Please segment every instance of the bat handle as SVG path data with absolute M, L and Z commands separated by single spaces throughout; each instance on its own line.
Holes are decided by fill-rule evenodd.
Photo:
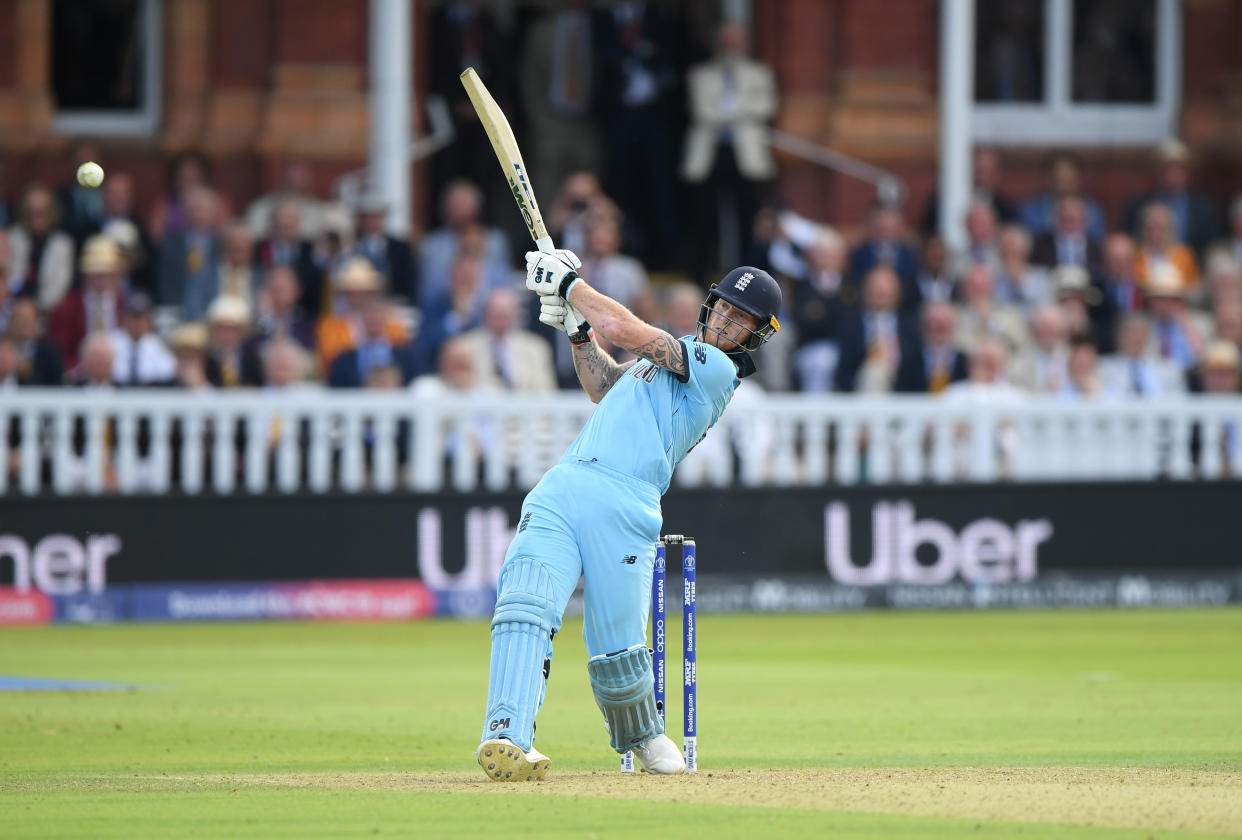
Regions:
M 537 248 L 540 252 L 550 255 L 554 253 L 555 249 L 552 238 L 549 236 L 544 236 L 536 239 L 535 243 Z

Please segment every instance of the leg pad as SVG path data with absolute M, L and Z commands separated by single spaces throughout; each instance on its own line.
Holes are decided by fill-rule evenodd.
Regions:
M 644 647 L 638 647 L 617 654 L 591 660 L 588 664 L 588 672 L 596 701 L 604 715 L 611 737 L 612 746 L 619 754 L 664 732 L 664 724 L 657 713 L 649 651 Z

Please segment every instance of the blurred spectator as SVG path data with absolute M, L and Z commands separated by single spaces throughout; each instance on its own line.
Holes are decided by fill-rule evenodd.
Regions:
M 159 208 L 152 225 L 152 234 L 158 239 L 196 229 L 196 225 L 190 219 L 191 211 L 189 206 L 192 193 L 211 188 L 210 164 L 205 156 L 198 152 L 185 152 L 173 159 L 168 168 L 165 181 L 168 191 L 166 198 Z
M 1030 264 L 1032 244 L 1029 234 L 1018 225 L 1009 225 L 1001 229 L 998 246 L 998 267 L 995 275 L 996 297 L 998 303 L 1012 304 L 1028 315 L 1037 308 L 1053 301 L 1054 297 L 1053 281 L 1047 268 Z
M 56 386 L 62 384 L 63 369 L 59 352 L 54 344 L 43 338 L 39 311 L 33 299 L 19 298 L 13 302 L 8 325 L 8 334 L 14 341 L 18 356 L 17 376 L 19 384 L 26 386 Z
M 737 265 L 742 246 L 747 242 L 750 224 L 760 204 L 758 193 L 761 184 L 774 178 L 777 172 L 768 141 L 768 122 L 777 111 L 777 87 L 770 67 L 747 57 L 748 33 L 735 23 L 724 23 L 717 31 L 715 57 L 690 69 L 686 80 L 691 124 L 687 132 L 681 170 L 682 177 L 692 184 L 695 197 L 691 224 L 696 234 L 688 239 L 695 251 L 689 263 L 699 280 Z
M 19 357 L 15 339 L 8 333 L 0 331 L 0 393 L 14 390 L 20 385 L 18 374 Z M 0 428 L 0 434 L 10 434 L 9 430 Z M 1 463 L 0 468 L 4 468 Z
M 750 240 L 742 252 L 740 263 L 760 268 L 771 273 L 777 272 L 771 261 L 771 249 L 783 237 L 778 210 L 772 207 L 763 207 L 756 214 L 753 221 Z
M 844 241 L 836 231 L 826 228 L 806 251 L 805 271 L 794 280 L 791 303 L 798 346 L 792 360 L 802 392 L 825 393 L 832 390 L 838 358 L 837 331 L 842 308 L 841 293 L 845 255 Z
M 298 238 L 307 241 L 314 241 L 331 226 L 349 223 L 348 213 L 344 207 L 334 202 L 322 201 L 315 196 L 311 187 L 312 173 L 307 163 L 299 160 L 291 160 L 284 165 L 281 183 L 277 188 L 257 198 L 249 204 L 245 212 L 245 225 L 253 239 L 261 241 L 271 234 L 276 209 L 281 203 L 290 202 L 295 204 L 298 210 L 299 227 Z
M 341 312 L 322 316 L 316 326 L 316 345 L 318 349 L 321 371 L 329 371 L 336 356 L 357 346 L 358 339 L 364 334 L 363 312 L 370 301 L 380 296 L 381 280 L 371 263 L 364 258 L 354 257 L 345 263 L 334 278 L 333 285 L 342 298 Z M 385 329 L 392 345 L 401 345 L 407 342 L 406 329 L 394 318 L 389 320 Z
M 680 116 L 675 112 L 680 81 L 679 58 L 682 54 L 664 8 L 655 3 L 615 2 L 596 12 L 597 79 L 596 110 L 600 120 L 608 194 L 614 196 L 624 213 L 641 228 L 646 264 L 669 268 L 677 253 L 677 216 L 675 138 L 672 134 Z
M 1226 238 L 1222 241 L 1220 246 L 1234 257 L 1238 263 L 1242 265 L 1242 194 L 1238 194 L 1233 200 L 1230 206 L 1229 219 L 1229 230 Z
M 592 286 L 630 309 L 648 285 L 647 274 L 642 264 L 636 259 L 619 253 L 621 244 L 621 229 L 614 216 L 604 215 L 593 219 L 588 229 L 587 248 L 580 253 L 583 263 L 581 274 L 590 280 Z
M 357 238 L 353 247 L 353 254 L 368 258 L 386 284 L 385 293 L 414 303 L 418 298 L 418 279 L 415 272 L 414 258 L 409 242 L 388 232 L 388 219 L 389 207 L 382 197 L 372 194 L 363 197 L 359 202 L 357 220 Z
M 1199 377 L 1203 392 L 1211 394 L 1238 394 L 1242 389 L 1242 371 L 1239 351 L 1236 344 L 1226 341 L 1213 341 L 1205 347 L 1198 361 Z M 1234 441 L 1235 446 L 1242 441 Z
M 582 170 L 598 171 L 600 163 L 599 143 L 595 123 L 590 116 L 596 83 L 594 73 L 595 63 L 591 13 L 585 0 L 561 0 L 558 9 L 543 14 L 532 23 L 526 33 L 521 69 L 522 96 L 533 146 L 532 176 L 537 194 L 555 195 L 571 172 Z
M 1215 310 L 1212 334 L 1215 339 L 1221 339 L 1229 341 L 1242 350 L 1242 301 L 1235 301 L 1222 304 Z
M 57 227 L 56 209 L 52 194 L 46 187 L 37 184 L 28 187 L 22 201 L 19 222 L 9 229 L 9 287 L 19 296 L 35 298 L 41 311 L 48 311 L 67 294 L 73 283 L 73 264 L 75 249 L 72 237 Z
M 176 358 L 154 330 L 151 299 L 145 293 L 135 292 L 127 298 L 123 309 L 120 328 L 112 331 L 111 338 L 115 358 L 112 378 L 119 386 L 140 386 L 160 384 L 172 381 L 176 373 Z
M 1107 392 L 1151 398 L 1183 393 L 1185 389 L 1184 372 L 1175 364 L 1161 359 L 1149 350 L 1151 333 L 1150 324 L 1146 316 L 1136 311 L 1122 317 L 1118 327 L 1117 344 L 1118 352 L 1100 359 L 1099 370 L 1101 388 Z
M 486 394 L 487 390 L 479 384 L 473 355 L 460 338 L 452 338 L 444 344 L 437 360 L 436 373 L 420 376 L 408 387 L 411 400 L 418 404 L 426 404 L 448 397 L 468 397 Z M 467 453 L 477 457 L 493 452 L 497 437 L 496 430 L 486 415 L 478 414 L 464 420 L 446 419 L 440 431 L 442 443 L 439 449 L 448 460 Z
M 483 307 L 489 292 L 484 281 L 482 263 L 476 258 L 463 256 L 453 263 L 450 273 L 449 287 L 437 297 L 431 299 L 423 309 L 420 330 L 420 340 L 430 355 L 435 356 L 441 346 L 446 340 L 476 327 L 481 323 Z
M 1045 191 L 1024 200 L 1019 207 L 1018 216 L 1019 222 L 1036 238 L 1044 234 L 1053 232 L 1057 205 L 1060 199 L 1066 197 L 1076 197 L 1082 200 L 1085 219 L 1084 233 L 1091 239 L 1100 240 L 1107 232 L 1104 216 L 1097 201 L 1082 194 L 1079 166 L 1075 157 L 1063 152 L 1056 152 L 1046 158 L 1044 163 Z
M 126 254 L 129 264 L 125 288 L 130 291 L 144 291 L 152 295 L 156 292 L 154 255 L 156 251 L 150 235 L 137 210 L 134 178 L 130 173 L 121 171 L 108 174 L 101 188 L 103 214 L 96 231 L 114 238 Z
M 1066 382 L 1059 395 L 1062 400 L 1072 402 L 1095 401 L 1107 396 L 1102 388 L 1098 366 L 1098 352 L 1094 343 L 1088 338 L 1080 336 L 1070 340 L 1066 369 Z
M 907 393 L 941 393 L 949 384 L 966 379 L 968 373 L 967 358 L 954 344 L 956 328 L 956 311 L 952 305 L 944 301 L 932 301 L 924 304 L 921 314 L 921 354 L 904 359 L 898 371 L 895 391 Z
M 57 202 L 59 209 L 60 227 L 72 236 L 76 244 L 83 243 L 87 236 L 99 231 L 104 215 L 102 193 L 99 189 L 84 186 L 77 182 L 76 174 L 66 180 L 57 192 Z M 66 171 L 74 174 L 80 165 L 89 161 L 102 163 L 97 143 L 88 139 L 79 139 L 72 144 Z
M 1087 272 L 1080 267 L 1067 265 L 1056 268 L 1052 274 L 1057 296 L 1057 306 L 1061 309 L 1065 322 L 1066 334 L 1072 336 L 1091 335 L 1098 347 L 1113 347 L 1113 337 L 1102 335 L 1099 331 L 1105 323 L 1111 324 L 1116 318 L 1096 319 L 1095 314 L 1098 308 L 1104 305 L 1099 288 L 1093 285 Z
M 311 359 L 303 347 L 296 343 L 279 337 L 266 346 L 263 356 L 263 384 L 265 388 L 281 390 L 306 380 L 311 370 Z
M 1110 299 L 1117 310 L 1123 313 L 1143 309 L 1144 301 L 1141 286 L 1135 274 L 1136 257 L 1134 243 L 1130 237 L 1123 233 L 1112 233 L 1104 242 L 1100 280 L 1103 294 Z
M 401 372 L 401 384 L 409 384 L 415 377 L 430 371 L 431 365 L 419 345 L 394 341 L 388 327 L 393 320 L 389 306 L 381 297 L 373 296 L 363 301 L 360 320 L 362 329 L 353 348 L 340 353 L 331 364 L 327 383 L 334 388 L 360 388 L 368 381 L 373 370 L 380 368 L 395 367 Z
M 12 222 L 14 217 L 12 208 L 9 201 L 9 190 L 8 169 L 4 159 L 0 157 L 0 229 L 7 228 Z
M 1134 269 L 1136 278 L 1141 285 L 1147 286 L 1151 275 L 1163 266 L 1173 266 L 1179 274 L 1185 291 L 1190 291 L 1198 287 L 1199 280 L 1197 263 L 1193 251 L 1175 238 L 1175 225 L 1173 213 L 1167 205 L 1156 203 L 1147 204 L 1141 215 L 1142 232 Z
M 524 393 L 547 393 L 557 389 L 551 350 L 546 342 L 535 335 L 518 327 L 518 298 L 515 290 L 502 288 L 491 291 L 485 303 L 482 325 L 461 335 L 461 343 L 470 350 L 476 362 L 476 371 L 479 382 L 484 388 Z
M 568 176 L 547 216 L 548 229 L 556 244 L 581 255 L 587 249 L 587 231 L 592 221 L 604 216 L 611 216 L 619 220 L 621 215 L 620 210 L 603 192 L 596 175 L 590 172 L 575 172 Z
M 466 68 L 473 67 L 506 114 L 513 114 L 512 91 L 515 59 L 498 26 L 489 5 L 477 0 L 451 0 L 430 8 L 428 14 L 429 92 L 446 98 L 455 131 L 454 141 L 436 154 L 435 165 L 428 167 L 428 196 L 439 197 L 451 179 L 466 178 L 476 183 L 503 184 L 496 176 L 496 165 L 493 152 L 459 77 Z
M 1088 232 L 1086 206 L 1082 199 L 1074 196 L 1067 196 L 1059 199 L 1056 204 L 1052 231 L 1037 236 L 1033 244 L 1031 262 L 1049 268 L 1065 265 L 1079 266 L 1093 276 L 1098 273 L 1101 259 L 1099 242 Z
M 918 258 L 915 251 L 904 239 L 904 224 L 900 211 L 894 207 L 879 205 L 871 210 L 868 237 L 850 253 L 846 275 L 846 283 L 857 289 L 876 265 L 889 267 L 895 272 L 900 284 L 901 307 L 904 312 L 915 313 L 919 310 L 922 300 L 922 293 L 918 283 Z
M 262 275 L 255 261 L 255 251 L 249 230 L 244 224 L 235 221 L 225 226 L 222 237 L 222 253 L 220 262 L 218 286 L 220 293 L 242 298 L 253 308 L 262 282 Z
M 951 274 L 956 277 L 962 276 L 972 265 L 985 265 L 994 275 L 1000 267 L 999 238 L 996 213 L 990 204 L 976 201 L 969 206 L 965 217 L 966 243 L 961 253 L 957 255 Z
M 1152 204 L 1162 204 L 1170 209 L 1172 216 L 1172 239 L 1185 243 L 1200 256 L 1208 244 L 1219 235 L 1219 222 L 1216 208 L 1211 198 L 1190 189 L 1192 159 L 1189 148 L 1179 140 L 1170 138 L 1156 148 L 1154 160 L 1157 166 L 1157 186 L 1154 191 L 1131 199 L 1124 214 L 1124 227 L 1136 236 L 1143 236 L 1145 227 L 1144 210 Z
M 112 389 L 116 384 L 113 380 L 113 372 L 115 365 L 115 352 L 110 335 L 106 332 L 92 332 L 84 338 L 74 356 L 81 358 L 81 364 L 70 373 L 69 385 L 75 387 L 94 389 Z
M 1173 362 L 1183 371 L 1189 371 L 1195 364 L 1204 343 L 1204 329 L 1197 324 L 1186 302 L 1183 282 L 1175 267 L 1165 266 L 1155 271 L 1148 279 L 1146 287 L 1147 305 L 1152 318 L 1152 329 L 1155 351 L 1160 358 Z
M 228 388 L 261 386 L 263 382 L 263 367 L 258 353 L 252 345 L 247 345 L 246 339 L 250 321 L 250 311 L 245 301 L 237 297 L 222 295 L 212 302 L 207 312 L 209 335 L 209 350 L 206 362 L 207 379 L 213 386 Z
M 313 244 L 301 236 L 300 204 L 293 200 L 284 200 L 274 205 L 270 235 L 255 246 L 253 260 L 261 270 L 265 270 L 277 266 L 289 267 L 296 273 L 302 290 L 302 305 L 308 314 L 315 315 L 320 311 L 323 285 L 322 272 L 314 257 Z M 257 291 L 258 277 L 256 272 L 251 287 Z M 245 230 L 244 226 L 239 223 L 236 228 Z
M 1224 305 L 1242 298 L 1242 266 L 1229 252 L 1219 249 L 1214 249 L 1208 253 L 1205 266 L 1203 294 L 1207 297 L 1203 302 L 1209 310 L 1215 310 Z
M 947 385 L 943 393 L 945 401 L 958 404 L 1009 405 L 1026 401 L 1027 395 L 1004 379 L 1009 354 L 1004 343 L 996 338 L 986 337 L 979 342 L 970 358 L 967 379 Z
M 980 341 L 988 336 L 1005 341 L 1007 351 L 1019 355 L 1026 351 L 1030 342 L 1028 327 L 1020 311 L 1013 305 L 996 303 L 993 277 L 984 265 L 976 265 L 968 270 L 959 283 L 960 303 L 957 308 L 956 345 L 965 352 L 972 355 Z
M 219 293 L 221 249 L 219 239 L 218 201 L 214 192 L 205 186 L 192 186 L 185 191 L 183 201 L 184 211 L 178 211 L 182 221 L 177 230 L 165 235 L 161 248 L 158 300 L 162 303 L 178 307 L 181 320 L 199 320 L 205 315 L 207 308 Z
M 920 336 L 915 318 L 900 310 L 901 296 L 898 277 L 888 265 L 876 265 L 869 270 L 863 283 L 861 305 L 842 314 L 838 329 L 839 358 L 835 374 L 835 389 L 839 391 L 886 392 L 891 390 L 903 360 L 921 358 Z
M 8 235 L 6 229 L 0 228 L 0 334 L 6 332 L 15 297 L 9 283 L 10 279 L 10 267 L 11 252 Z
M 309 352 L 315 349 L 315 324 L 298 305 L 301 294 L 300 282 L 294 271 L 286 266 L 277 266 L 266 271 L 263 286 L 258 295 L 258 308 L 253 341 L 264 343 L 276 339 L 292 340 Z
M 176 361 L 176 371 L 172 384 L 177 387 L 194 391 L 203 391 L 212 387 L 207 375 L 208 330 L 204 324 L 197 322 L 178 325 L 169 335 L 169 346 L 173 353 Z
M 123 265 L 119 249 L 114 241 L 104 235 L 95 235 L 85 242 L 79 264 L 82 280 L 81 286 L 68 294 L 50 313 L 48 325 L 48 337 L 57 347 L 66 368 L 72 372 L 78 363 L 78 349 L 89 333 L 109 333 L 119 327 L 122 309 L 120 282 Z
M 1015 220 L 1016 212 L 1013 202 L 1000 191 L 1002 180 L 1000 157 L 996 149 L 984 147 L 976 147 L 973 152 L 973 164 L 972 171 L 973 179 L 972 202 L 983 203 L 992 208 L 995 217 L 1000 223 L 1009 224 Z M 939 193 L 936 189 L 928 198 L 920 228 L 921 233 L 926 237 L 939 232 Z
M 427 234 L 420 244 L 418 306 L 425 310 L 430 302 L 444 295 L 448 291 L 450 270 L 461 254 L 466 253 L 483 263 L 482 269 L 489 287 L 511 282 L 512 276 L 509 260 L 509 243 L 500 229 L 480 227 L 483 194 L 472 182 L 457 180 L 449 184 L 443 193 L 442 208 L 443 226 Z M 477 241 L 482 233 L 482 243 Z
M 917 278 L 917 283 L 923 301 L 952 301 L 954 293 L 955 278 L 948 268 L 949 254 L 947 245 L 938 234 L 933 234 L 926 239 L 922 247 Z
M 1015 358 L 1009 370 L 1009 379 L 1014 384 L 1028 391 L 1043 395 L 1057 394 L 1065 388 L 1068 378 L 1069 345 L 1064 313 L 1059 307 L 1049 304 L 1036 309 L 1032 321 L 1033 345 L 1029 351 Z

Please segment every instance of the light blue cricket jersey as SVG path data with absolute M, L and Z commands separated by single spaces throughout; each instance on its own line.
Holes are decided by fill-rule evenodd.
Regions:
M 703 437 L 724 411 L 739 382 L 734 362 L 720 349 L 685 336 L 681 340 L 686 349 L 688 377 L 684 384 L 675 374 L 640 358 L 610 389 L 595 409 L 586 425 L 566 453 L 567 458 L 595 460 L 604 466 L 654 485 L 663 493 L 668 488 L 674 468 Z

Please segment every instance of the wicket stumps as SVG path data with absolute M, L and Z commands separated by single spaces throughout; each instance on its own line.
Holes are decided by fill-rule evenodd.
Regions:
M 697 772 L 697 642 L 696 619 L 696 544 L 694 539 L 678 535 L 666 535 L 657 543 L 652 582 L 652 646 L 654 689 L 657 711 L 662 721 L 665 717 L 666 679 L 666 590 L 667 550 L 668 546 L 680 546 L 683 583 L 682 592 L 683 626 L 683 750 L 687 773 Z M 634 773 L 634 756 L 628 750 L 621 758 L 621 772 Z

